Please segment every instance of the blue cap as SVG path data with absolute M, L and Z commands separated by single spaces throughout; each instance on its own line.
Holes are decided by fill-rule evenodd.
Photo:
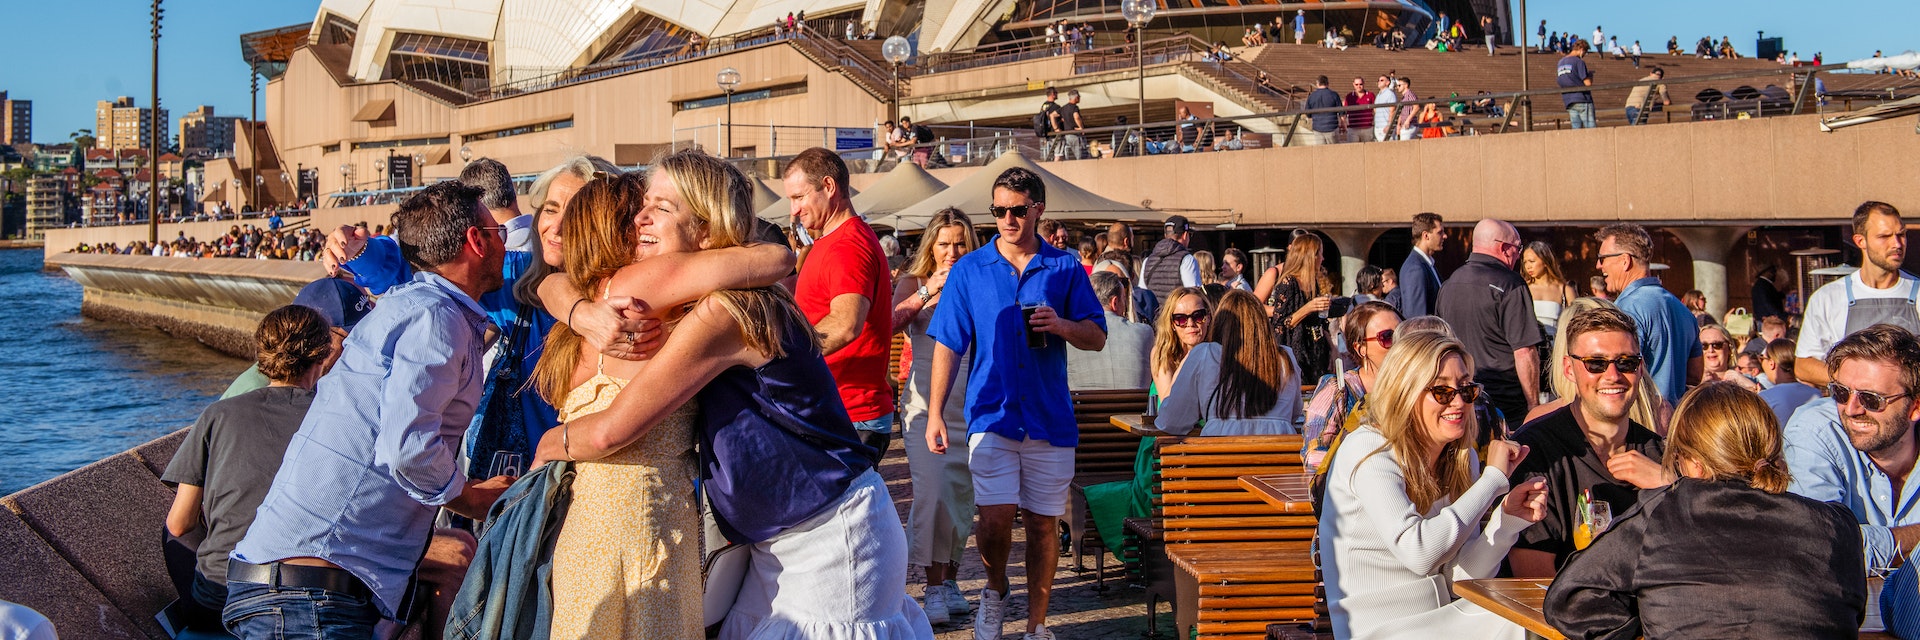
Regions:
M 359 287 L 343 279 L 324 278 L 308 284 L 299 292 L 293 302 L 317 310 L 327 321 L 331 327 L 350 329 L 373 309 L 375 303 Z

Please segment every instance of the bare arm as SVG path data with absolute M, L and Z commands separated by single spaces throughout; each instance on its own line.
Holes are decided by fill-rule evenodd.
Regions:
M 652 361 L 618 394 L 607 409 L 575 419 L 544 434 L 536 449 L 535 466 L 551 460 L 597 460 L 636 442 L 678 408 L 692 399 L 699 390 L 729 367 L 741 364 L 760 364 L 759 354 L 746 348 L 737 325 L 728 312 L 712 300 L 701 303 L 680 322 L 673 335 Z
M 815 331 L 819 334 L 823 355 L 830 355 L 845 347 L 858 338 L 864 328 L 867 314 L 874 304 L 863 295 L 848 292 L 835 297 L 830 301 L 830 312 L 815 325 Z
M 943 343 L 936 342 L 935 350 L 932 356 L 931 379 L 932 384 L 929 394 L 929 403 L 928 426 L 925 436 L 929 451 L 937 455 L 946 454 L 947 448 L 944 409 L 949 401 L 952 384 L 958 369 L 960 360 L 959 355 Z
M 1702 378 L 1704 371 L 1703 359 L 1699 356 L 1694 356 L 1688 360 L 1687 367 L 1687 380 L 1695 384 L 1702 382 Z
M 196 485 L 178 484 L 176 495 L 166 518 L 166 525 L 170 533 L 176 537 L 182 537 L 202 526 L 202 511 L 201 502 L 204 488 Z
M 1913 549 L 1916 545 L 1920 545 L 1920 525 L 1895 526 L 1890 528 L 1900 549 Z M 1893 557 L 1894 565 L 1898 566 L 1903 563 L 1906 554 L 1896 553 Z
M 657 314 L 697 300 L 714 291 L 772 286 L 791 273 L 796 263 L 795 255 L 785 247 L 767 243 L 758 243 L 739 247 L 653 256 L 621 268 L 610 281 L 610 295 L 627 295 L 643 301 L 640 306 L 650 314 Z
M 548 275 L 540 284 L 537 291 L 543 305 L 558 322 L 567 325 L 597 351 L 608 356 L 628 360 L 641 360 L 658 348 L 661 337 L 657 319 L 643 317 L 633 298 L 622 296 L 593 301 L 582 296 L 573 287 L 565 273 Z M 623 335 L 631 333 L 638 339 L 628 341 Z
M 1513 355 L 1515 359 L 1515 372 L 1519 379 L 1525 398 L 1525 406 L 1530 410 L 1538 404 L 1539 381 L 1539 365 L 1537 351 L 1537 346 L 1530 346 L 1514 350 Z
M 1550 579 L 1556 575 L 1553 553 L 1538 550 L 1515 548 L 1509 552 L 1508 559 L 1515 578 L 1543 578 Z
M 904 332 L 919 313 L 937 302 L 939 295 L 936 289 L 933 297 L 924 302 L 921 301 L 918 290 L 922 282 L 919 278 L 909 275 L 904 275 L 897 281 L 893 297 L 892 332 L 896 334 Z
M 1278 271 L 1274 268 L 1269 268 L 1263 272 L 1254 288 L 1254 294 L 1266 306 L 1269 317 L 1276 313 L 1275 307 L 1268 303 L 1269 297 L 1278 280 Z
M 1823 388 L 1832 381 L 1824 360 L 1813 358 L 1795 358 L 1795 365 L 1794 374 L 1799 381 L 1813 386 L 1817 388 Z

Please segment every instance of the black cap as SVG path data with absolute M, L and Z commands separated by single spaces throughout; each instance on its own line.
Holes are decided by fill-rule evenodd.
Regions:
M 1164 224 L 1168 233 L 1180 233 L 1189 231 L 1193 228 L 1190 222 L 1185 216 L 1179 215 L 1168 216 Z

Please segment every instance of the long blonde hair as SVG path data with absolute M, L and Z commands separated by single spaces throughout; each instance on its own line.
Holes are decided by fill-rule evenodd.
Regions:
M 1387 443 L 1367 456 L 1390 450 L 1402 472 L 1408 497 L 1422 514 L 1441 499 L 1457 497 L 1469 487 L 1473 470 L 1471 460 L 1479 426 L 1471 405 L 1465 412 L 1467 428 L 1460 438 L 1444 443 L 1437 461 L 1429 464 L 1425 453 L 1431 444 L 1421 423 L 1419 408 L 1448 357 L 1460 357 L 1466 371 L 1474 371 L 1473 358 L 1458 340 L 1448 335 L 1432 331 L 1418 331 L 1403 335 L 1399 334 L 1378 375 L 1375 388 L 1368 393 L 1369 421 L 1386 439 Z
M 968 252 L 978 248 L 978 239 L 970 220 L 965 213 L 954 207 L 947 207 L 936 212 L 922 234 L 920 243 L 905 273 L 924 280 L 931 277 L 937 268 L 933 254 L 933 246 L 936 242 L 939 233 L 946 228 L 953 227 L 961 229 L 964 246 Z
M 748 178 L 732 165 L 701 151 L 683 150 L 666 156 L 653 163 L 647 174 L 650 181 L 664 176 L 672 181 L 687 204 L 696 224 L 708 233 L 703 249 L 721 249 L 748 244 L 755 223 L 751 184 Z M 776 359 L 786 355 L 782 340 L 785 332 L 797 323 L 805 325 L 805 319 L 788 290 L 780 286 L 753 289 L 717 291 L 708 295 L 725 308 L 740 327 L 744 344 L 768 359 Z M 809 326 L 802 332 L 817 351 L 818 337 Z
M 1291 276 L 1307 298 L 1311 298 L 1332 292 L 1333 285 L 1324 267 L 1324 247 L 1320 238 L 1312 233 L 1302 233 L 1291 240 L 1288 247 L 1285 260 L 1279 268 L 1278 280 L 1284 281 Z
M 1767 493 L 1778 494 L 1786 490 L 1791 478 L 1784 454 L 1782 429 L 1775 414 L 1762 398 L 1732 382 L 1715 380 L 1697 387 L 1686 396 L 1674 414 L 1673 429 L 1666 442 L 1663 467 L 1678 476 L 1682 459 L 1692 460 L 1705 469 L 1713 480 L 1738 480 Z
M 1209 251 L 1201 250 L 1192 253 L 1200 276 L 1201 285 L 1216 284 L 1220 282 L 1218 266 L 1214 254 Z
M 1163 374 L 1170 376 L 1177 371 L 1189 350 L 1180 340 L 1174 329 L 1171 317 L 1179 303 L 1184 297 L 1193 296 L 1200 300 L 1201 308 L 1212 312 L 1212 304 L 1200 287 L 1180 287 L 1169 293 L 1156 318 L 1154 327 L 1155 339 L 1150 356 L 1150 372 L 1156 376 Z M 1159 393 L 1164 395 L 1168 390 L 1160 388 Z

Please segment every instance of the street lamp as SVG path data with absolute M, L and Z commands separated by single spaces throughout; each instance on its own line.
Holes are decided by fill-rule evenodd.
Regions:
M 469 162 L 472 156 L 472 152 L 470 146 L 462 144 L 458 152 L 459 156 L 463 163 Z
M 412 157 L 413 162 L 411 171 L 413 179 L 413 185 L 417 186 L 423 183 L 423 168 L 425 157 L 423 153 L 415 153 Z
M 718 86 L 726 92 L 726 142 L 723 151 L 723 157 L 732 157 L 732 127 L 733 123 L 732 110 L 732 94 L 741 83 L 741 75 L 737 70 L 731 67 L 725 67 L 717 74 L 716 79 Z
M 883 58 L 892 64 L 893 98 L 889 117 L 889 121 L 897 121 L 899 117 L 899 76 L 898 69 L 900 64 L 908 60 L 912 55 L 911 45 L 907 39 L 901 36 L 896 35 L 888 38 L 884 41 L 882 50 Z
M 350 177 L 351 167 L 344 163 L 339 165 L 338 169 L 342 177 L 343 182 L 340 191 L 344 192 L 351 191 L 352 185 L 350 181 Z
M 383 189 L 389 189 L 392 187 L 391 182 L 391 177 L 388 171 L 389 164 L 387 158 L 376 158 L 374 162 L 377 175 L 386 176 Z M 389 156 L 392 154 L 389 150 Z
M 1530 74 L 1528 64 L 1528 43 L 1527 0 L 1519 0 L 1519 22 L 1516 30 L 1520 36 L 1521 93 L 1526 94 L 1530 89 Z M 1522 131 L 1532 132 L 1532 119 L 1531 96 L 1521 95 L 1515 105 L 1520 111 L 1523 119 L 1522 124 Z
M 1138 125 L 1144 129 L 1146 123 L 1145 112 L 1144 71 L 1144 28 L 1153 18 L 1157 12 L 1157 0 L 1123 0 L 1121 9 L 1123 17 L 1136 31 L 1135 37 L 1139 95 L 1138 114 Z

